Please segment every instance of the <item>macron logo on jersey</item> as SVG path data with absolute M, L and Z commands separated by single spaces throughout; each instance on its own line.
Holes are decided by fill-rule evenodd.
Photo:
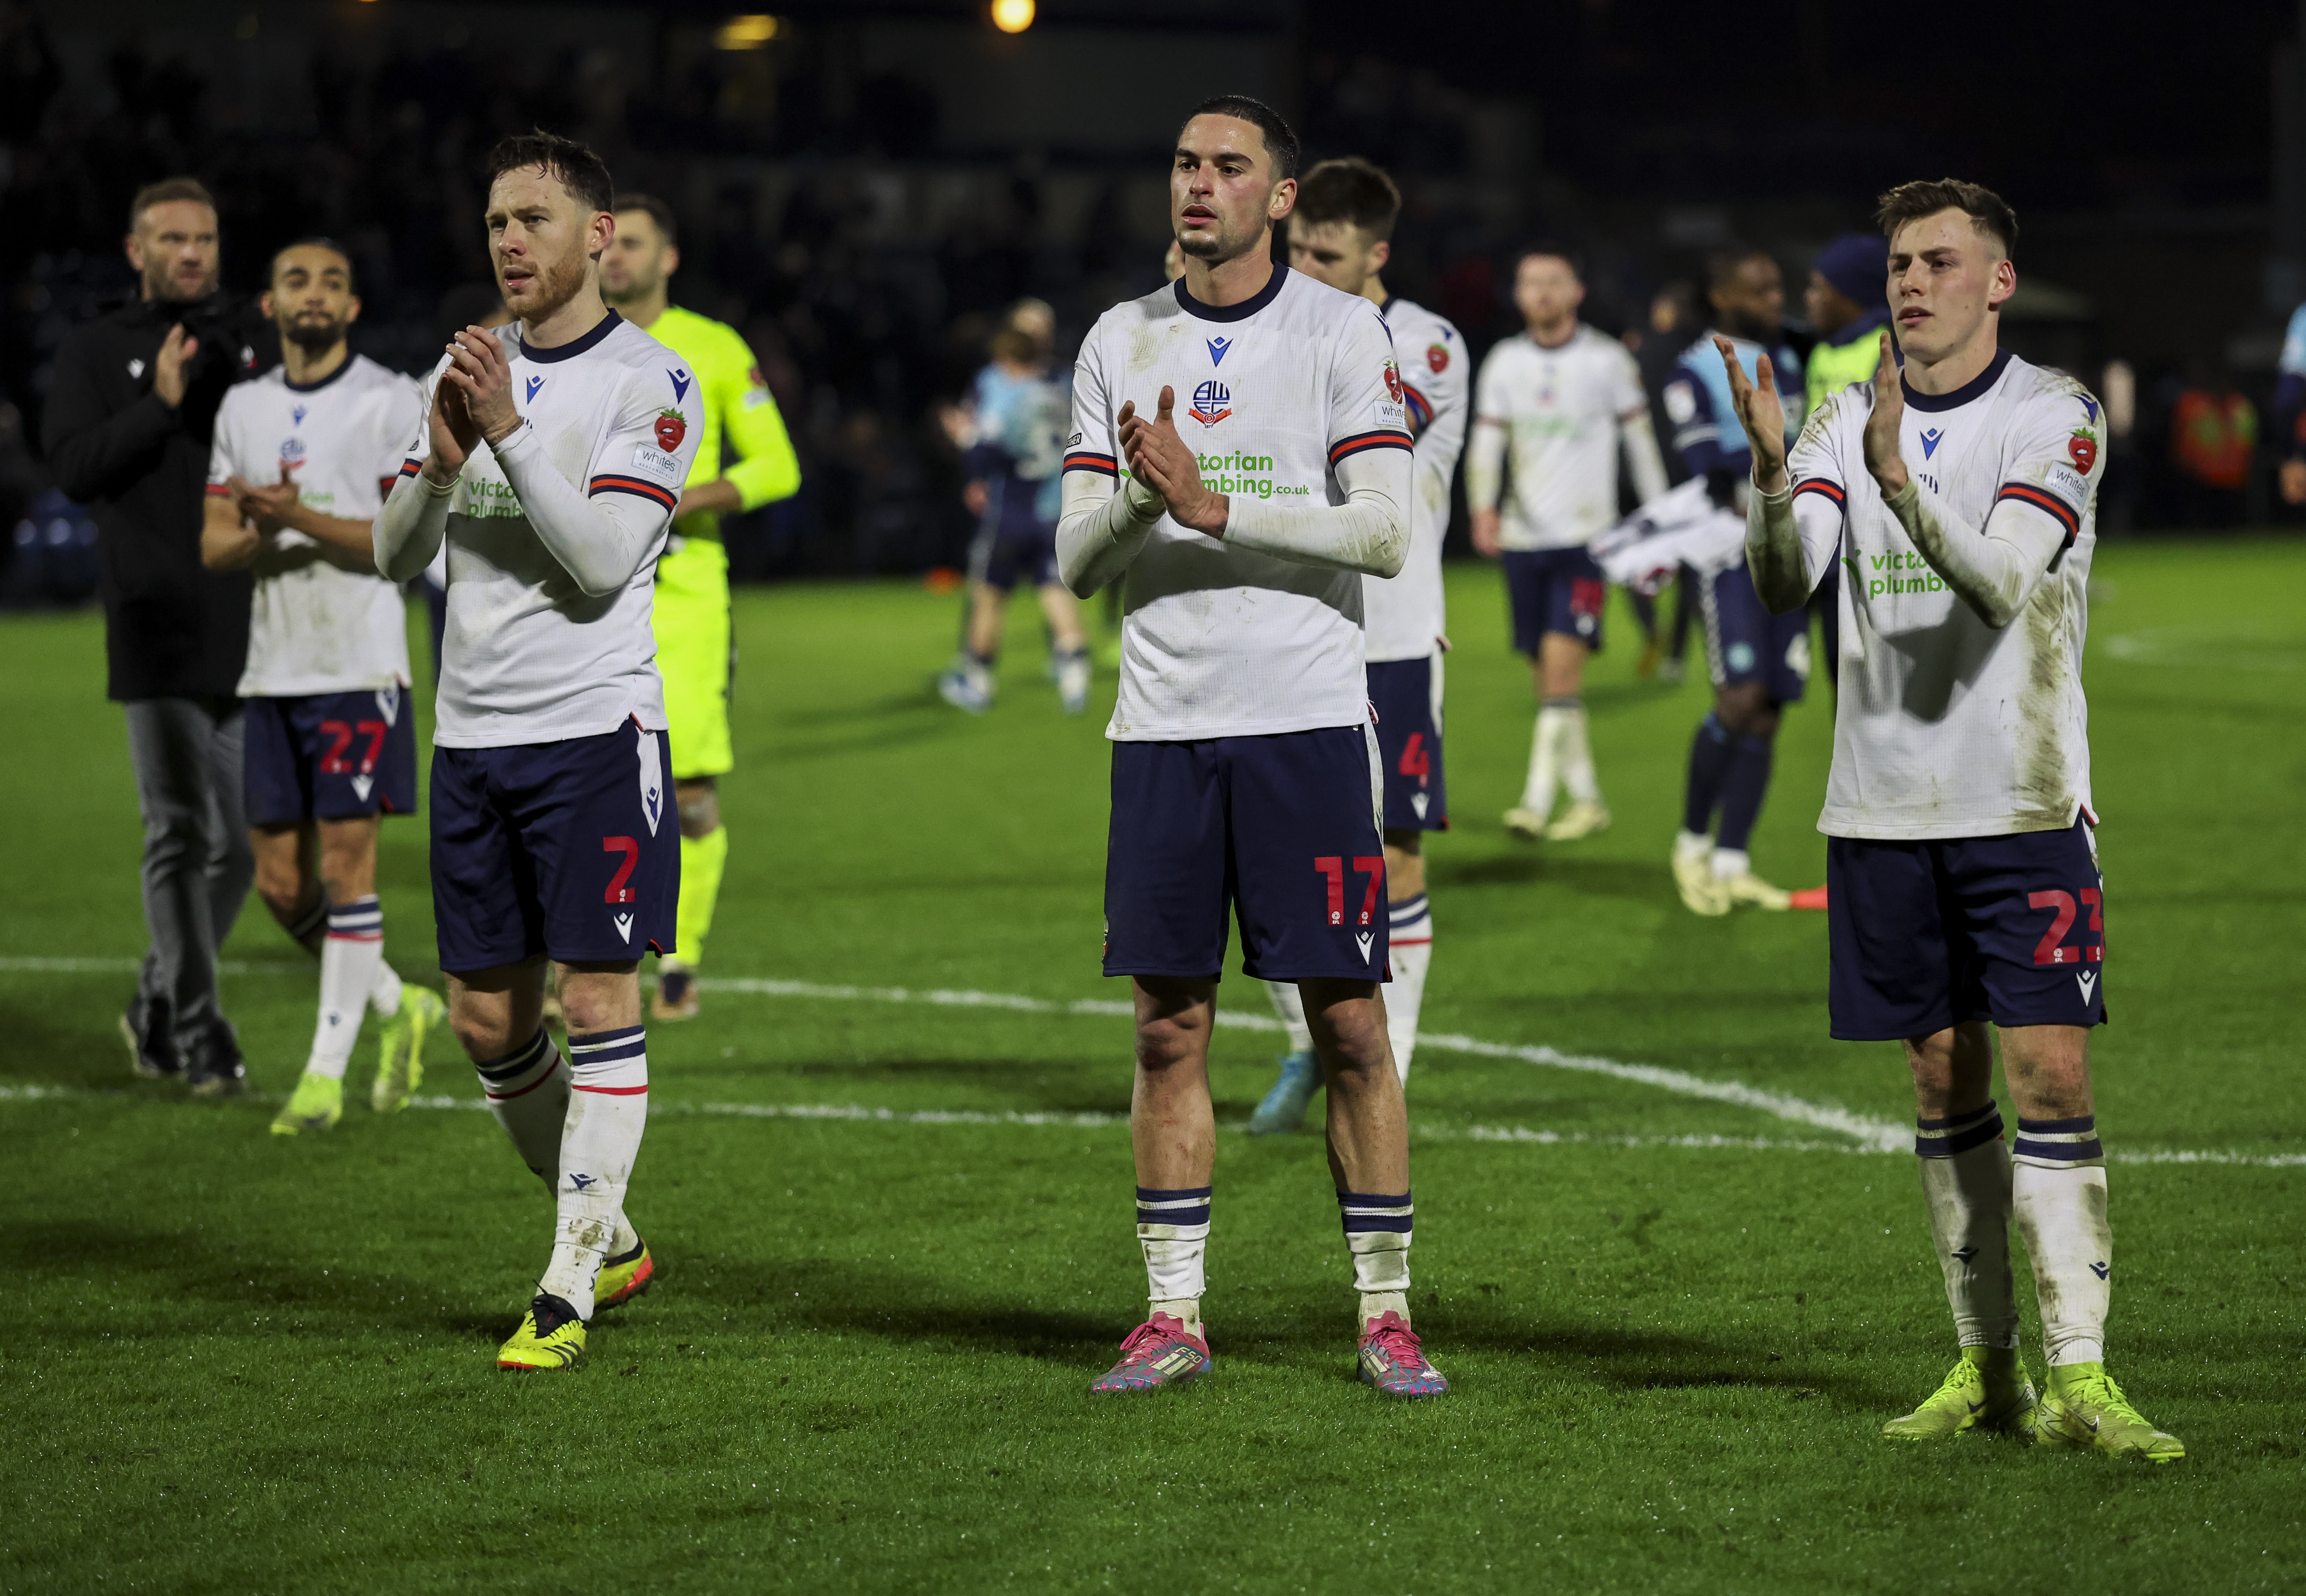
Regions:
M 1191 417 L 1207 426 L 1213 426 L 1231 414 L 1229 389 L 1213 380 L 1200 383 L 1195 391 L 1192 405 L 1189 411 Z
M 1213 365 L 1221 364 L 1224 357 L 1233 346 L 1233 340 L 1224 337 L 1210 337 L 1206 340 L 1207 346 L 1211 355 Z
M 542 375 L 532 375 L 526 379 L 525 389 L 527 400 L 533 403 L 546 379 Z
M 670 370 L 667 374 L 672 388 L 676 403 L 683 401 L 693 380 L 692 375 L 684 369 Z
M 1944 435 L 1943 429 L 1934 427 L 1924 431 L 1919 435 L 1926 458 L 1933 457 L 1935 448 L 1943 439 Z

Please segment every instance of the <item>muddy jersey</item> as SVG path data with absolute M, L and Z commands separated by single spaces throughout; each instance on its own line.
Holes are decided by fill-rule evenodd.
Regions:
M 1828 397 L 1809 419 L 1789 457 L 1795 516 L 1811 583 L 1841 560 L 1841 653 L 1834 755 L 1819 830 L 1834 836 L 1899 840 L 1990 836 L 2069 828 L 2091 800 L 2087 712 L 2081 676 L 2096 492 L 2104 469 L 2102 408 L 2080 382 L 2002 352 L 1975 380 L 1945 396 L 1905 392 L 1900 451 L 1909 474 L 1940 519 L 1979 529 L 1992 515 L 2043 517 L 2058 533 L 2058 551 L 2011 624 L 1993 628 L 1955 594 L 1909 539 L 1865 465 L 1861 436 L 1873 403 L 1871 384 L 1854 384 Z
M 1570 337 L 1556 347 L 1542 346 L 1525 332 L 1500 341 L 1483 360 L 1473 405 L 1476 425 L 1501 431 L 1511 475 L 1500 509 L 1499 542 L 1507 550 L 1531 550 L 1583 546 L 1618 520 L 1618 467 L 1621 424 L 1648 412 L 1637 363 L 1620 342 L 1580 322 Z

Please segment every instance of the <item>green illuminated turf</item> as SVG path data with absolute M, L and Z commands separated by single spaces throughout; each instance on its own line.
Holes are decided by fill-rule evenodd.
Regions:
M 365 1109 L 374 1028 L 356 1055 L 341 1128 L 289 1141 L 265 1133 L 310 1038 L 314 978 L 253 901 L 233 938 L 227 995 L 260 1097 L 210 1107 L 131 1078 L 114 1027 L 141 946 L 133 803 L 118 711 L 102 703 L 100 623 L 87 616 L 0 622 L 10 911 L 0 920 L 1 1411 L 8 1419 L 0 1588 L 1369 1590 L 2256 1590 L 2306 1586 L 2306 1404 L 2297 1387 L 2306 1166 L 2116 1163 L 2114 1370 L 2192 1455 L 2160 1472 L 1983 1442 L 1916 1452 L 1877 1440 L 1878 1424 L 1933 1389 L 1952 1351 L 1910 1160 L 1773 1114 L 1601 1074 L 1429 1048 L 1414 1072 L 1417 1322 L 1456 1394 L 1393 1408 L 1352 1381 L 1349 1277 L 1318 1139 L 1221 1138 L 1208 1316 L 1220 1366 L 1198 1389 L 1100 1403 L 1083 1390 L 1143 1309 L 1131 1200 L 1126 1021 L 1098 1014 L 711 990 L 700 1021 L 651 1029 L 653 1115 L 630 1204 L 663 1266 L 656 1291 L 594 1326 L 591 1361 L 573 1376 L 500 1376 L 491 1364 L 542 1265 L 549 1213 L 441 1037 L 424 1090 L 461 1101 L 381 1122 Z M 955 602 L 904 586 L 784 588 L 740 597 L 739 773 L 723 786 L 732 849 L 708 977 L 1114 1001 L 1097 972 L 1106 811 L 1101 716 L 1061 718 L 1024 602 L 995 711 L 971 721 L 928 691 L 954 636 Z M 2293 541 L 2116 547 L 2100 554 L 2089 675 L 2115 1022 L 2098 1043 L 2099 1118 L 2113 1152 L 2306 1153 L 2294 1015 L 2306 878 L 2296 796 L 2306 784 L 2306 546 Z M 1703 687 L 1637 684 L 1622 609 L 1588 696 L 1613 832 L 1550 849 L 1511 842 L 1496 819 L 1519 789 L 1531 706 L 1490 570 L 1453 570 L 1448 772 L 1456 828 L 1431 848 L 1437 937 L 1428 1028 L 1739 1081 L 1895 1126 L 1911 1113 L 1895 1050 L 1825 1038 L 1823 916 L 1688 916 L 1664 864 Z M 1789 887 L 1815 883 L 1831 698 L 1789 713 L 1755 866 Z M 387 951 L 405 975 L 433 980 L 422 821 L 387 824 Z M 1240 1123 L 1268 1082 L 1275 1037 L 1230 1028 L 1216 1047 L 1220 1118 Z M 1101 1117 L 1063 1124 L 737 1116 L 746 1105 Z M 1262 995 L 1234 976 L 1224 1001 L 1261 1015 Z M 1769 1146 L 1628 1145 L 1681 1135 Z

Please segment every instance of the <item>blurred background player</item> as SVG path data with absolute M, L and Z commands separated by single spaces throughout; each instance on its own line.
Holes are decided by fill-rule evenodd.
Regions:
M 1587 544 L 1618 521 L 1618 457 L 1622 448 L 1639 499 L 1644 504 L 1666 491 L 1667 481 L 1636 360 L 1621 343 L 1577 320 L 1585 290 L 1576 262 L 1556 250 L 1533 249 L 1523 252 L 1515 269 L 1514 298 L 1526 329 L 1498 344 L 1484 359 L 1476 388 L 1466 481 L 1474 549 L 1503 561 L 1516 650 L 1528 657 L 1539 706 L 1522 800 L 1503 815 L 1506 828 L 1523 838 L 1569 841 L 1597 833 L 1610 824 L 1593 764 L 1582 694 L 1583 663 L 1601 644 L 1606 584 Z M 1550 819 L 1558 788 L 1567 789 L 1571 803 L 1558 820 Z M 1510 484 L 1500 509 L 1501 468 L 1510 460 Z
M 1672 428 L 1663 408 L 1663 394 L 1685 348 L 1702 329 L 1696 291 L 1690 282 L 1676 279 L 1662 286 L 1651 299 L 1646 325 L 1634 347 L 1644 392 L 1649 401 L 1653 438 L 1670 438 Z M 1637 679 L 1657 678 L 1673 684 L 1682 680 L 1687 636 L 1698 606 L 1694 584 L 1686 571 L 1676 584 L 1675 613 L 1670 628 L 1661 628 L 1657 599 L 1631 587 L 1625 591 L 1644 636 L 1644 648 L 1635 670 Z M 1669 487 L 1678 485 L 1688 477 L 1677 452 L 1661 450 Z
M 963 655 L 937 679 L 938 693 L 949 703 L 976 714 L 990 708 L 995 690 L 993 669 L 1003 641 L 1008 602 L 1021 578 L 1032 582 L 1051 635 L 1052 668 L 1065 713 L 1079 714 L 1086 708 L 1091 671 L 1080 606 L 1057 577 L 1055 540 L 1062 498 L 1062 463 L 1070 420 L 1069 388 L 1048 371 L 1055 322 L 1045 303 L 1031 300 L 1015 308 L 990 341 L 990 361 L 975 380 L 965 436 L 966 503 L 978 520 L 970 551 Z
M 2095 1124 L 2088 1030 L 2105 1020 L 2103 884 L 2097 857 L 2081 656 L 2103 454 L 2101 405 L 2076 381 L 1999 348 L 2001 311 L 2014 290 L 2015 215 L 2000 197 L 1971 183 L 1907 183 L 1883 196 L 1890 301 L 1905 363 L 1895 371 L 1885 347 L 1868 387 L 1837 389 L 1788 457 L 1780 397 L 1732 373 L 1733 407 L 1752 449 L 1747 556 L 1760 597 L 1778 612 L 1800 615 L 1822 572 L 1847 552 L 1866 583 L 1849 608 L 1861 640 L 1837 708 L 1832 765 L 1819 827 L 1829 838 L 1832 1034 L 1839 1039 L 1901 1042 L 1916 1089 L 1921 1180 L 1960 1355 L 1935 1394 L 1883 1429 L 1888 1438 L 1925 1443 L 1977 1430 L 2162 1464 L 2184 1457 L 2183 1443 L 2147 1421 L 2105 1370 L 2112 1250 L 2104 1148 Z M 2049 1380 L 2039 1402 L 2021 1360 L 2009 1246 L 2014 1214 L 2035 1275 Z M 2019 1118 L 2013 1153 L 1992 1097 L 1992 1022 Z M 1931 578 L 1876 576 L 1919 555 Z
M 245 723 L 245 805 L 259 892 L 289 935 L 320 958 L 320 1009 L 304 1071 L 271 1127 L 277 1135 L 329 1129 L 341 1119 L 343 1080 L 368 1006 L 382 1022 L 372 1105 L 380 1114 L 399 1110 L 421 1080 L 423 1039 L 446 1013 L 440 996 L 400 979 L 386 961 L 375 866 L 380 815 L 414 815 L 417 806 L 414 722 L 403 596 L 375 568 L 372 525 L 423 414 L 416 384 L 349 350 L 348 329 L 360 312 L 349 255 L 330 241 L 294 243 L 276 255 L 260 309 L 278 327 L 282 364 L 226 393 L 215 422 L 201 545 L 209 569 L 254 573 L 248 660 L 238 685 Z
M 1080 594 L 1126 579 L 1125 656 L 1114 716 L 1104 971 L 1132 978 L 1137 1053 L 1131 1126 L 1149 1310 L 1093 1392 L 1143 1391 L 1198 1378 L 1212 1364 L 1201 1318 L 1216 1138 L 1207 1059 L 1231 909 L 1242 927 L 1245 975 L 1297 982 L 1328 1080 L 1328 1157 L 1355 1283 L 1358 1374 L 1387 1395 L 1425 1398 L 1448 1390 L 1411 1328 L 1408 1258 L 1413 1225 L 1405 1108 L 1380 1003 L 1386 943 L 1379 781 L 1364 670 L 1363 575 L 1396 576 L 1408 554 L 1413 444 L 1392 338 L 1376 307 L 1274 263 L 1271 236 L 1295 199 L 1297 141 L 1277 112 L 1249 97 L 1220 96 L 1199 106 L 1178 133 L 1168 177 L 1171 224 L 1187 260 L 1177 284 L 1107 310 L 1087 337 L 1077 364 L 1059 555 L 1068 586 Z M 1233 487 L 1213 491 L 1202 475 L 1209 455 L 1232 461 L 1211 474 Z
M 74 331 L 58 350 L 43 421 L 46 456 L 58 488 L 90 510 L 98 528 L 98 589 L 106 613 L 107 696 L 123 704 L 143 830 L 141 887 L 149 941 L 135 994 L 121 1021 L 139 1074 L 183 1080 L 201 1097 L 238 1093 L 245 1074 L 236 1035 L 222 1012 L 215 961 L 245 899 L 253 874 L 243 808 L 243 714 L 235 693 L 248 655 L 250 577 L 205 570 L 200 559 L 202 491 L 215 417 L 227 388 L 248 373 L 268 329 L 243 324 L 218 291 L 219 237 L 215 204 L 201 183 L 184 176 L 148 185 L 132 198 L 124 251 L 138 277 L 139 298 Z
M 1689 762 L 1683 826 L 1673 845 L 1672 867 L 1681 898 L 1695 913 L 1719 917 L 1740 903 L 1772 909 L 1789 909 L 1791 895 L 1754 874 L 1747 847 L 1766 792 L 1781 706 L 1801 698 L 1809 669 L 1807 615 L 1772 615 L 1763 608 L 1743 562 L 1698 583 L 1715 702 L 1696 732 Z M 1708 298 L 1714 316 L 1711 329 L 1685 350 L 1664 395 L 1676 447 L 1691 475 L 1705 478 L 1716 504 L 1741 508 L 1748 491 L 1749 448 L 1730 400 L 1730 377 L 1713 335 L 1725 337 L 1749 380 L 1764 352 L 1770 356 L 1789 440 L 1798 432 L 1804 394 L 1801 363 L 1782 336 L 1783 286 L 1779 264 L 1764 251 L 1726 251 L 1712 260 Z M 1719 836 L 1708 835 L 1719 809 Z
M 616 235 L 600 260 L 602 297 L 618 312 L 680 356 L 695 383 L 693 403 L 682 403 L 698 437 L 697 454 L 664 552 L 657 562 L 653 625 L 669 727 L 681 856 L 676 954 L 661 959 L 650 1017 L 670 1021 L 695 1016 L 700 1001 L 696 979 L 723 879 L 729 844 L 718 802 L 717 781 L 734 767 L 729 704 L 736 658 L 726 550 L 720 519 L 790 496 L 800 485 L 799 462 L 753 354 L 735 328 L 669 302 L 669 281 L 680 264 L 676 220 L 669 205 L 646 194 L 623 194 L 615 198 Z
M 1392 334 L 1414 448 L 1409 551 L 1399 576 L 1362 578 L 1367 674 L 1385 785 L 1384 844 L 1392 978 L 1385 994 L 1387 1026 L 1396 1067 L 1405 1084 L 1413 1053 L 1433 938 L 1421 837 L 1448 826 L 1442 750 L 1443 652 L 1448 648 L 1441 557 L 1451 509 L 1451 488 L 1466 430 L 1468 368 L 1463 339 L 1451 322 L 1387 291 L 1381 277 L 1401 205 L 1399 191 L 1383 170 L 1357 158 L 1320 162 L 1303 175 L 1289 223 L 1290 264 L 1300 272 L 1377 304 Z M 1295 1131 L 1320 1077 L 1297 988 L 1288 982 L 1271 982 L 1268 989 L 1293 1044 L 1276 1083 L 1251 1118 L 1252 1134 Z
M 1877 233 L 1850 233 L 1832 240 L 1815 261 L 1804 295 L 1805 313 L 1817 338 L 1805 360 L 1805 418 L 1815 412 L 1827 396 L 1854 383 L 1870 382 L 1880 356 L 1881 333 L 1889 327 L 1889 311 L 1884 291 L 1888 244 Z M 1819 672 L 1830 687 L 1837 683 L 1841 566 L 1836 561 L 1824 573 L 1810 606 L 1820 622 Z
M 2306 303 L 2295 308 L 2288 322 L 2277 361 L 2277 380 L 2273 402 L 2274 428 L 2273 438 L 2277 461 L 2277 487 L 2284 502 L 2294 506 L 2306 504 Z M 2108 405 L 2111 421 L 2114 397 L 2108 394 Z
M 648 1073 L 638 971 L 644 952 L 672 953 L 680 857 L 670 811 L 664 696 L 651 625 L 655 566 L 698 447 L 696 377 L 676 354 L 606 307 L 597 263 L 615 231 L 611 178 L 599 157 L 575 141 L 540 132 L 505 139 L 491 152 L 485 227 L 500 288 L 517 320 L 500 336 L 473 326 L 457 332 L 427 386 L 424 424 L 373 527 L 378 568 L 396 581 L 414 577 L 448 541 L 449 610 L 432 765 L 431 863 L 440 962 L 449 979 L 450 1020 L 502 1130 L 555 1198 L 553 1246 L 532 1301 L 496 1359 L 506 1369 L 566 1370 L 583 1357 L 591 1317 L 646 1287 L 655 1265 L 626 1213 L 626 1195 L 646 1123 Z M 566 1065 L 542 1022 L 546 960 L 557 967 L 569 1049 Z

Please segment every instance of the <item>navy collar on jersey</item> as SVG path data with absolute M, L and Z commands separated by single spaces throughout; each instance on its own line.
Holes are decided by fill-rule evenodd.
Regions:
M 602 321 L 580 337 L 564 345 L 541 349 L 527 346 L 524 337 L 521 354 L 534 363 L 549 363 L 573 358 L 590 351 L 606 338 L 623 320 L 618 312 L 610 307 Z
M 309 383 L 300 383 L 286 379 L 284 371 L 283 383 L 289 391 L 300 393 L 309 393 L 320 390 L 339 380 L 350 371 L 358 357 L 348 350 L 346 358 L 328 375 Z
M 1928 395 L 1917 392 L 1902 375 L 1900 380 L 1906 403 L 1909 407 L 1925 412 L 1942 412 L 1960 407 L 1981 397 L 1999 380 L 2011 357 L 2008 349 L 1998 349 L 1992 360 L 1979 375 L 1955 390 L 1941 395 Z
M 1277 264 L 1267 285 L 1248 300 L 1229 306 L 1211 306 L 1199 301 L 1188 292 L 1182 276 L 1174 284 L 1174 294 L 1180 308 L 1190 314 L 1205 320 L 1228 322 L 1247 319 L 1269 305 L 1278 294 L 1290 270 L 1287 267 Z

